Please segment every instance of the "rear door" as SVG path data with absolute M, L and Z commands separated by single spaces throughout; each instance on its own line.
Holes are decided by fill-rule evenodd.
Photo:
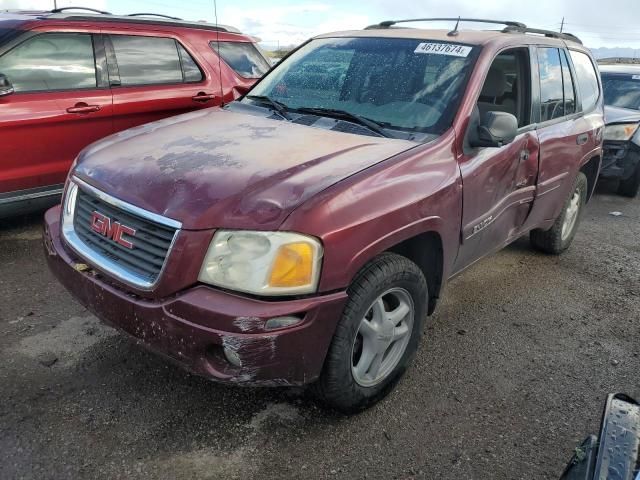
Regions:
M 0 54 L 0 72 L 6 75 L 14 86 L 15 93 L 0 98 L 0 193 L 28 190 L 39 196 L 42 189 L 60 189 L 73 160 L 85 146 L 112 133 L 112 99 L 106 76 L 106 63 L 103 52 L 92 34 L 87 32 L 52 32 L 30 34 L 27 38 L 22 37 Z
M 536 94 L 538 104 L 535 110 L 538 136 L 540 141 L 540 169 L 537 185 L 537 192 L 531 215 L 527 223 L 528 227 L 534 227 L 546 221 L 554 220 L 559 214 L 572 187 L 576 176 L 581 166 L 600 145 L 603 125 L 601 112 L 596 107 L 600 98 L 600 88 L 592 62 L 586 54 L 579 52 L 580 70 L 574 68 L 570 52 L 563 48 L 539 46 L 535 49 L 539 73 L 539 82 Z M 587 69 L 584 73 L 585 67 L 591 69 L 591 78 Z M 584 85 L 580 82 L 581 75 L 584 80 Z
M 532 75 L 529 47 L 520 47 L 503 51 L 495 57 L 485 79 L 477 104 L 475 118 L 471 120 L 469 128 L 477 128 L 479 122 L 486 112 L 495 111 L 511 113 L 518 119 L 518 134 L 512 143 L 501 147 L 467 148 L 458 159 L 463 181 L 463 210 L 461 244 L 454 271 L 459 271 L 483 256 L 500 248 L 517 236 L 528 216 L 535 192 L 535 183 L 538 166 L 538 139 L 531 118 L 532 97 L 531 93 Z
M 219 86 L 211 79 L 207 80 L 204 70 L 198 65 L 185 46 L 177 40 L 168 36 L 164 37 L 159 33 L 149 34 L 136 33 L 135 35 L 111 34 L 104 36 L 108 55 L 110 78 L 114 102 L 114 129 L 118 131 L 171 116 L 202 108 L 221 104 Z

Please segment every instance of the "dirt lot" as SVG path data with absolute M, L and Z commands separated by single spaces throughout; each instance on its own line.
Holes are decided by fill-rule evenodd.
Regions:
M 60 287 L 45 267 L 40 240 L 40 216 L 5 222 L 0 231 L 0 478 L 58 479 L 65 478 L 205 478 L 388 478 L 467 479 L 558 478 L 576 443 L 597 429 L 605 394 L 620 390 L 640 398 L 640 202 L 600 192 L 590 206 L 572 249 L 559 259 L 531 252 L 526 239 L 483 261 L 450 283 L 437 314 L 430 319 L 416 363 L 395 391 L 378 406 L 358 416 L 346 418 L 320 410 L 301 391 L 230 388 L 191 376 L 140 348 L 125 337 L 97 322 Z

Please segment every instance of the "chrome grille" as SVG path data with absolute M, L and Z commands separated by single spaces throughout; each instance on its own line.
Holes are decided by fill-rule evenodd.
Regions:
M 82 242 L 93 252 L 108 259 L 129 274 L 139 279 L 146 284 L 153 284 L 159 276 L 176 233 L 176 229 L 157 223 L 124 210 L 105 201 L 80 188 L 78 192 L 73 220 L 73 227 L 78 239 Z M 91 228 L 93 212 L 97 212 L 110 218 L 112 222 L 117 222 L 132 228 L 136 231 L 134 236 L 125 238 L 133 243 L 133 248 L 128 248 L 96 232 Z

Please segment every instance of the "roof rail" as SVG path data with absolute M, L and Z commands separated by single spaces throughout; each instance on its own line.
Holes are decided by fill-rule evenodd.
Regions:
M 129 14 L 126 16 L 131 17 L 156 17 L 168 19 L 173 20 L 183 21 L 183 19 L 178 17 L 170 16 L 161 14 L 151 13 L 132 13 L 134 14 Z
M 534 28 L 530 28 L 525 26 L 521 27 L 512 26 L 508 26 L 502 31 L 505 33 L 524 33 L 522 34 L 530 33 L 543 35 L 547 37 L 560 39 L 567 40 L 582 44 L 582 41 L 575 35 L 570 33 Z
M 78 10 L 87 11 L 99 14 L 111 15 L 111 13 L 109 12 L 91 8 L 85 7 L 65 7 L 61 8 L 58 8 L 51 10 L 51 13 L 61 13 L 70 10 Z
M 460 21 L 478 23 L 498 24 L 513 27 L 526 28 L 526 25 L 522 23 L 513 21 L 506 21 L 482 19 L 478 19 L 455 17 L 450 17 L 446 18 L 421 18 L 413 19 L 391 20 L 384 21 L 377 24 L 366 27 L 366 29 L 373 29 L 388 28 L 399 23 L 422 22 L 435 22 L 450 21 L 457 22 L 454 31 L 457 31 L 457 25 Z
M 49 18 L 62 19 L 69 21 L 88 21 L 113 22 L 139 24 L 148 24 L 170 26 L 192 28 L 236 34 L 243 34 L 240 30 L 234 27 L 226 25 L 215 24 L 199 21 L 188 21 L 175 17 L 165 15 L 150 13 L 136 13 L 128 15 L 115 15 L 110 13 L 88 8 L 72 7 L 66 7 L 55 11 L 41 12 L 43 15 L 50 14 Z M 88 13 L 76 12 L 66 12 L 66 10 L 71 10 L 78 8 L 89 11 Z
M 582 44 L 582 41 L 576 36 L 570 33 L 566 33 L 529 27 L 525 24 L 520 22 L 484 19 L 479 19 L 455 17 L 447 18 L 426 18 L 408 19 L 383 21 L 378 24 L 368 26 L 364 29 L 377 29 L 390 28 L 399 23 L 424 22 L 431 22 L 456 21 L 454 29 L 447 34 L 455 37 L 458 33 L 458 26 L 460 22 L 482 23 L 504 25 L 503 33 L 530 33 L 543 35 L 547 37 L 567 40 L 576 42 Z

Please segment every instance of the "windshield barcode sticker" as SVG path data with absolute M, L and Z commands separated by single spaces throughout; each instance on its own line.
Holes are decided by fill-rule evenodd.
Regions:
M 462 57 L 467 57 L 471 51 L 473 47 L 460 45 L 443 43 L 420 43 L 415 50 L 414 53 L 432 54 Z

